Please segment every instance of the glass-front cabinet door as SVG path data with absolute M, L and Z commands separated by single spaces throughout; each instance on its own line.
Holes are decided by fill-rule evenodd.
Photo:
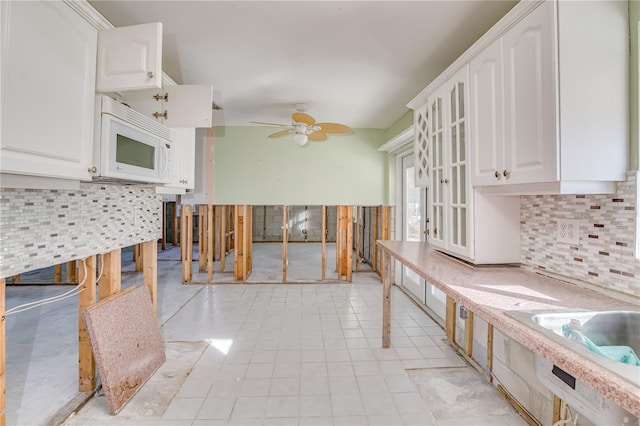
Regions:
M 448 85 L 448 98 L 449 104 L 447 122 L 446 142 L 449 154 L 448 159 L 448 181 L 445 186 L 450 200 L 447 213 L 449 220 L 449 232 L 448 241 L 450 250 L 468 255 L 468 172 L 468 168 L 467 111 L 467 85 L 468 77 L 466 66 L 462 72 L 455 76 Z
M 429 242 L 434 246 L 445 248 L 445 220 L 444 216 L 445 212 L 445 166 L 444 162 L 446 157 L 444 151 L 446 147 L 443 143 L 444 135 L 443 105 L 444 101 L 443 97 L 436 93 L 428 102 L 428 106 L 430 121 L 428 128 L 428 133 L 431 155 L 429 159 L 431 163 L 430 178 L 431 176 L 430 191 L 430 203 Z

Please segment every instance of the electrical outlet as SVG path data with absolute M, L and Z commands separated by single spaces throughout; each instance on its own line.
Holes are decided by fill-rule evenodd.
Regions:
M 557 241 L 561 243 L 565 243 L 573 245 L 579 245 L 579 220 L 565 219 L 557 219 Z

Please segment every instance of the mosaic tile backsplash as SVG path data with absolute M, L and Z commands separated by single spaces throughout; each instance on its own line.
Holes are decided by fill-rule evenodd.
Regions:
M 87 257 L 93 254 L 101 253 L 143 242 L 161 238 L 162 221 L 162 198 L 150 187 L 88 184 L 82 184 L 79 191 L 52 190 L 0 189 L 0 278 Z
M 540 271 L 547 271 L 584 282 L 602 288 L 605 292 L 612 291 L 640 298 L 640 260 L 635 258 L 634 251 L 636 242 L 637 198 L 636 172 L 629 172 L 627 181 L 618 184 L 617 193 L 613 195 L 565 195 L 525 196 L 521 197 L 521 262 L 524 267 Z M 579 219 L 579 246 L 556 242 L 557 218 Z

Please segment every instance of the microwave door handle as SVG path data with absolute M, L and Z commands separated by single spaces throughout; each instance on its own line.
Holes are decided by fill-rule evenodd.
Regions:
M 169 155 L 167 145 L 163 143 L 160 145 L 161 149 L 162 161 L 164 162 L 164 166 L 162 175 L 161 177 L 166 179 L 168 171 L 169 167 Z

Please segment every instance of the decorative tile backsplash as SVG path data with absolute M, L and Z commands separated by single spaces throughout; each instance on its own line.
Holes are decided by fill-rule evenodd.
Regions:
M 640 260 L 635 258 L 637 207 L 637 193 L 636 172 L 629 172 L 627 181 L 618 184 L 617 193 L 613 195 L 599 195 L 525 196 L 521 197 L 521 261 L 524 267 L 539 271 L 543 270 L 588 283 L 600 287 L 606 292 L 611 290 L 640 298 Z M 557 218 L 579 220 L 579 246 L 557 242 Z
M 54 190 L 0 189 L 0 278 L 87 257 L 93 254 L 101 253 L 143 242 L 161 238 L 162 221 L 162 200 L 152 187 L 88 184 L 82 184 L 79 191 Z

